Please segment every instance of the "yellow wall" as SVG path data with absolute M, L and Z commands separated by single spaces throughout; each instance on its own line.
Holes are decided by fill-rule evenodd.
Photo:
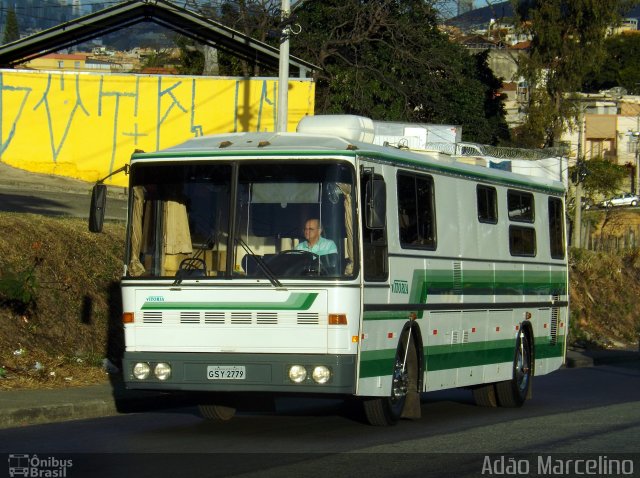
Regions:
M 274 131 L 276 121 L 277 79 L 265 78 L 260 79 L 224 78 L 59 72 L 40 72 L 0 70 L 0 161 L 25 170 L 66 176 L 93 182 L 127 163 L 134 150 L 154 151 L 172 146 L 198 136 L 223 132 Z M 313 114 L 315 85 L 311 80 L 291 80 L 289 86 L 288 130 L 293 131 L 302 116 Z M 108 184 L 126 186 L 127 177 L 119 174 L 108 180 Z

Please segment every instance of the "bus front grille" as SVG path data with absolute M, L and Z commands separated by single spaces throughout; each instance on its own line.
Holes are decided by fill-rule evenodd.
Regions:
M 252 312 L 242 311 L 142 311 L 142 325 L 202 325 L 206 326 L 265 325 L 278 325 L 289 326 L 294 325 L 305 326 L 326 324 L 327 319 L 316 312 L 304 312 L 292 313 L 288 312 L 258 311 Z

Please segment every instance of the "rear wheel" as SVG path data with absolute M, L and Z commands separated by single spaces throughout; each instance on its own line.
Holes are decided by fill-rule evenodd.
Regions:
M 234 407 L 227 406 L 223 405 L 211 404 L 202 404 L 198 406 L 199 411 L 203 418 L 213 421 L 229 421 L 234 417 L 236 410 Z
M 410 339 L 410 332 L 400 342 L 397 349 L 394 364 L 391 394 L 389 397 L 382 397 L 368 398 L 364 400 L 363 405 L 366 418 L 369 424 L 376 426 L 384 426 L 395 425 L 402 415 L 408 393 L 413 393 L 417 389 L 418 363 L 414 341 Z M 409 340 L 408 349 L 407 346 L 407 340 Z M 406 364 L 405 361 L 405 351 L 406 353 Z
M 521 331 L 518 336 L 516 343 L 516 347 L 513 368 L 513 376 L 511 380 L 500 382 L 496 384 L 496 394 L 499 406 L 512 408 L 522 406 L 526 399 L 531 385 L 532 376 L 531 345 L 527 334 Z
M 477 405 L 483 407 L 497 407 L 498 405 L 495 388 L 495 386 L 492 382 L 488 384 L 484 384 L 476 387 L 472 390 L 474 399 Z

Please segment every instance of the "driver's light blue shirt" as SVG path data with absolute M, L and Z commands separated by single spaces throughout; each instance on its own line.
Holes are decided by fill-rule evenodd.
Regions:
M 295 248 L 297 250 L 301 250 L 311 252 L 319 256 L 331 254 L 337 254 L 337 249 L 336 244 L 332 240 L 320 237 L 317 243 L 310 247 L 307 241 L 300 242 Z

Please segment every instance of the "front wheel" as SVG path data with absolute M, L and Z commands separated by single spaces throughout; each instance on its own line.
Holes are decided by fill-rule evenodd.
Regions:
M 213 404 L 202 404 L 198 406 L 199 411 L 203 418 L 208 420 L 222 422 L 231 420 L 235 415 L 236 409 L 233 407 L 223 405 Z
M 518 336 L 516 343 L 516 347 L 513 368 L 513 379 L 502 382 L 496 383 L 496 394 L 498 402 L 500 406 L 513 408 L 522 406 L 528 395 L 531 386 L 532 376 L 532 368 L 531 345 L 527 334 L 521 331 Z
M 391 393 L 389 397 L 373 397 L 364 399 L 363 406 L 367 421 L 374 426 L 388 426 L 396 424 L 402 415 L 407 398 L 407 393 L 413 393 L 417 390 L 418 370 L 418 363 L 415 344 L 410 332 L 399 343 L 396 353 L 393 372 Z

